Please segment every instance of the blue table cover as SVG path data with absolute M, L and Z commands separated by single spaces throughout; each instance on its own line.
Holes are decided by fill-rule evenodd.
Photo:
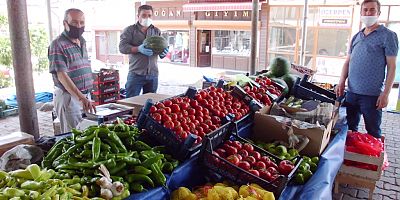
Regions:
M 282 193 L 279 199 L 283 200 L 287 200 L 291 199 L 295 200 L 302 199 L 332 199 L 332 188 L 337 173 L 343 161 L 346 136 L 347 136 L 347 126 L 344 119 L 345 113 L 344 109 L 340 109 L 340 117 L 336 125 L 336 129 L 340 131 L 333 138 L 320 157 L 320 161 L 317 170 L 305 185 L 287 186 Z M 149 199 L 156 200 L 169 199 L 170 193 L 179 187 L 183 186 L 189 188 L 204 185 L 207 181 L 205 176 L 208 172 L 200 162 L 199 164 L 198 155 L 180 165 L 167 179 L 167 188 L 160 187 L 141 193 L 132 195 L 127 199 Z M 238 133 L 242 136 L 249 136 L 249 132 L 252 130 L 250 125 L 241 129 Z

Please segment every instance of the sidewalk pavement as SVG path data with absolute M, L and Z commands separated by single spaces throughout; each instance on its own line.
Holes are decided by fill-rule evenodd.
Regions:
M 382 130 L 386 137 L 386 149 L 390 166 L 383 172 L 381 179 L 377 183 L 373 198 L 378 200 L 387 199 L 400 199 L 400 150 L 398 149 L 400 146 L 400 114 L 385 112 L 383 113 Z M 188 86 L 201 87 L 202 77 L 204 75 L 214 78 L 224 75 L 224 71 L 219 69 L 207 68 L 196 68 L 163 63 L 160 67 L 160 73 L 158 93 L 176 95 L 185 92 Z M 346 185 L 340 185 L 339 194 L 333 194 L 333 199 L 337 200 L 360 199 L 368 199 L 368 189 L 356 188 Z M 37 113 L 38 116 L 40 135 L 54 135 L 53 130 L 53 125 L 51 116 L 51 112 L 43 112 L 38 110 Z M 9 133 L 19 131 L 19 120 L 18 116 L 12 116 L 0 120 L 0 134 Z M 127 69 L 120 69 L 121 87 L 126 81 Z M 390 106 L 394 104 L 397 99 L 397 94 L 398 90 L 394 90 L 394 94 L 391 94 Z M 360 130 L 365 132 L 364 125 L 360 124 Z M 41 91 L 46 91 L 46 85 L 38 90 Z M 0 89 L 0 96 L 5 94 Z M 40 78 L 47 77 L 43 73 Z M 49 83 L 42 79 L 41 83 Z M 51 78 L 47 81 L 52 81 Z

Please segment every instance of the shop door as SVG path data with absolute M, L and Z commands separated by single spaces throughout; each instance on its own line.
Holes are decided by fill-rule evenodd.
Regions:
M 211 31 L 209 30 L 199 30 L 198 33 L 198 45 L 197 43 L 198 49 L 199 54 L 198 52 L 197 66 L 200 67 L 210 67 L 211 65 Z

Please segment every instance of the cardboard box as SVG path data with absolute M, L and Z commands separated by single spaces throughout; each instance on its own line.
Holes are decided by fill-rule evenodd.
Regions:
M 254 124 L 252 138 L 253 140 L 257 141 L 257 140 L 265 142 L 273 142 L 277 140 L 281 140 L 287 142 L 288 138 L 287 132 L 283 124 L 277 121 L 273 116 L 269 115 L 265 111 L 261 110 L 260 112 L 255 113 L 254 120 Z M 329 142 L 330 138 L 331 131 L 336 121 L 338 116 L 338 112 L 336 110 L 325 130 L 319 128 L 315 128 L 301 129 L 294 127 L 293 130 L 295 135 L 302 135 L 306 136 L 310 140 L 306 147 L 301 151 L 301 155 L 306 155 L 311 157 L 318 156 L 322 153 Z
M 117 104 L 127 105 L 126 106 L 134 107 L 133 114 L 133 116 L 137 116 L 147 100 L 148 99 L 152 99 L 152 100 L 154 103 L 168 98 L 173 97 L 173 95 L 159 94 L 153 93 L 147 93 L 142 95 L 124 99 L 123 100 L 119 100 L 118 99 Z
M 12 132 L 14 133 L 0 134 L 0 156 L 5 152 L 14 147 L 21 144 L 34 144 L 34 138 L 32 135 L 22 132 Z

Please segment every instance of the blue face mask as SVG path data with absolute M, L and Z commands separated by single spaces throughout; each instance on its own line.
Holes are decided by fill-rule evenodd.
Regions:
M 84 26 L 79 28 L 75 26 L 71 25 L 68 23 L 67 23 L 69 27 L 69 29 L 71 30 L 67 31 L 66 32 L 68 36 L 69 37 L 73 39 L 77 39 L 83 34 L 85 26 L 84 28 Z

